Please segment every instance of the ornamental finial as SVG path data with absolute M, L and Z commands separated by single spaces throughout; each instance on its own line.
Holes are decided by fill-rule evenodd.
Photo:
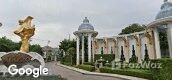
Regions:
M 89 21 L 86 16 L 85 19 L 84 18 L 83 23 L 89 23 Z

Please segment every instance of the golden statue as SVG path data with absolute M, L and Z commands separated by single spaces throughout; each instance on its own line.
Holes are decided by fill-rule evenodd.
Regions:
M 29 42 L 30 38 L 34 35 L 35 29 L 35 25 L 32 25 L 31 22 L 33 18 L 34 17 L 29 16 L 24 20 L 19 20 L 19 28 L 15 31 L 13 32 L 21 38 L 22 45 L 21 43 L 20 51 L 25 53 L 29 52 Z

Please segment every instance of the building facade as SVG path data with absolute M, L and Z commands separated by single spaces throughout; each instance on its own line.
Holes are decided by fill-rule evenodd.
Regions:
M 42 49 L 44 54 L 43 55 L 44 60 L 47 61 L 57 61 L 58 59 L 59 49 L 57 48 L 53 48 L 49 46 L 46 46 L 42 47 Z
M 172 57 L 172 3 L 166 0 L 164 0 L 164 3 L 162 4 L 161 9 L 157 15 L 154 21 L 149 23 L 147 26 L 147 28 L 145 31 L 137 32 L 129 34 L 123 35 L 119 35 L 110 37 L 96 38 L 96 37 L 98 34 L 98 32 L 94 31 L 94 27 L 90 24 L 88 19 L 86 18 L 84 19 L 83 24 L 80 25 L 78 31 L 75 31 L 74 34 L 77 38 L 77 65 L 81 64 L 80 63 L 80 61 L 84 62 L 84 54 L 88 54 L 89 57 L 88 62 L 94 61 L 94 54 L 115 54 L 115 60 L 118 61 L 120 60 L 121 55 L 124 55 L 126 63 L 127 62 L 129 62 L 129 60 L 133 54 L 134 53 L 138 58 L 138 62 L 141 62 L 144 58 L 146 53 L 148 54 L 150 59 L 155 59 L 162 58 L 161 53 L 160 44 L 159 33 L 162 29 L 163 30 L 166 32 L 168 41 L 169 51 L 169 57 Z M 84 37 L 82 37 L 83 35 L 88 37 L 88 53 L 85 53 L 84 50 Z M 82 49 L 80 51 L 80 39 L 82 39 L 81 44 L 82 45 Z M 80 60 L 80 57 L 82 57 L 82 60 Z
M 138 58 L 138 62 L 142 62 L 140 61 L 143 60 L 146 52 L 144 51 L 148 51 L 149 57 L 151 59 L 153 59 L 160 58 L 160 54 L 156 53 L 154 37 L 156 35 L 154 35 L 152 30 L 148 30 L 146 31 L 138 32 L 130 34 L 124 35 L 113 36 L 111 37 L 97 38 L 92 42 L 94 42 L 93 47 L 94 47 L 93 52 L 93 54 L 115 54 L 115 57 L 117 61 L 120 60 L 121 55 L 124 54 L 124 55 L 126 62 L 129 62 L 129 57 L 130 59 L 133 54 L 133 51 L 135 51 L 135 54 Z M 121 53 L 122 52 L 124 53 Z

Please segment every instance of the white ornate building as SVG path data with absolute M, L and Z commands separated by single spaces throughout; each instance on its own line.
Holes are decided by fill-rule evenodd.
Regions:
M 134 33 L 123 35 L 111 36 L 113 37 L 94 38 L 97 36 L 98 32 L 94 31 L 94 27 L 90 24 L 88 19 L 86 17 L 83 22 L 79 27 L 78 31 L 75 31 L 74 34 L 76 35 L 77 39 L 77 65 L 79 65 L 81 60 L 83 64 L 84 62 L 84 54 L 87 54 L 85 50 L 84 52 L 84 37 L 82 36 L 88 36 L 88 62 L 94 61 L 94 55 L 92 54 L 115 54 L 115 59 L 118 60 L 120 59 L 122 53 L 121 52 L 122 50 L 126 61 L 127 62 L 128 62 L 132 55 L 133 49 L 135 52 L 135 54 L 138 58 L 138 62 L 140 62 L 144 59 L 145 51 L 147 51 L 150 59 L 156 59 L 161 58 L 161 53 L 159 35 L 159 31 L 162 29 L 166 31 L 167 32 L 167 36 L 169 49 L 169 56 L 172 57 L 172 3 L 166 0 L 164 0 L 164 2 L 161 7 L 161 9 L 157 15 L 154 21 L 150 23 L 147 25 L 147 29 L 144 31 Z M 81 47 L 83 48 L 80 48 L 80 42 L 82 46 Z M 82 39 L 82 41 L 79 40 Z

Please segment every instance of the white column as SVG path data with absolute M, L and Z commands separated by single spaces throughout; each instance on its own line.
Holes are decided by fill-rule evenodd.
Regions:
M 114 48 L 115 59 L 118 60 L 120 57 L 118 51 L 118 42 L 117 37 L 113 38 L 115 39 L 114 45 L 115 43 Z
M 79 52 L 79 42 L 80 44 L 79 36 L 77 36 L 77 43 L 76 41 L 77 45 L 77 51 L 76 64 L 79 65 L 80 64 L 79 59 L 79 55 L 80 57 Z
M 141 63 L 141 45 L 137 46 L 136 44 L 137 50 L 136 49 L 137 54 L 136 52 L 138 58 L 138 62 Z M 139 43 L 140 45 L 140 42 Z
M 93 59 L 92 59 L 94 63 L 94 59 L 95 49 L 94 38 L 92 38 L 92 53 Z
M 91 62 L 91 34 L 88 34 L 88 62 Z
M 83 64 L 85 60 L 84 59 L 84 51 L 85 53 L 84 48 L 84 36 L 82 36 L 82 64 Z
M 138 43 L 136 43 L 136 49 L 135 52 L 136 50 L 136 55 L 138 58 L 138 62 L 141 63 L 141 40 L 139 34 L 135 36 L 138 38 Z M 136 40 L 137 42 L 137 39 Z
M 171 23 L 167 25 L 167 36 L 169 49 L 170 57 L 172 57 L 172 23 Z
M 157 28 L 154 28 L 153 32 L 154 32 L 155 45 L 155 48 L 156 58 L 161 58 L 160 43 L 159 38 L 159 33 Z
M 130 55 L 128 54 L 130 54 L 129 51 L 130 50 L 129 47 L 130 47 L 129 44 L 128 36 L 123 37 L 125 38 L 126 42 L 124 42 L 124 48 L 123 46 L 124 54 L 123 52 L 125 59 L 126 60 L 124 61 L 129 62 Z

